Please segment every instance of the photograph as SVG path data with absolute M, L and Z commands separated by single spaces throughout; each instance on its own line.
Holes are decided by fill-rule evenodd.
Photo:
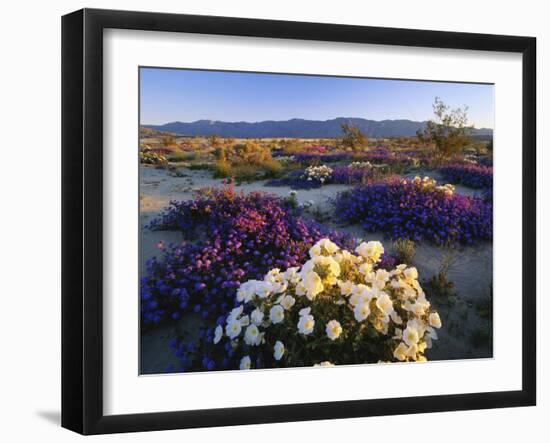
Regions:
M 139 67 L 140 374 L 336 366 L 493 358 L 493 84 L 393 79 Z

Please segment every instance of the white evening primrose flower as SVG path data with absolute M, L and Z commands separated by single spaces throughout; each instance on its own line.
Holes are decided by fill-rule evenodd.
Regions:
M 408 357 L 415 361 L 417 360 L 417 355 L 419 350 L 417 344 L 414 344 L 408 347 L 406 355 Z
M 369 304 L 368 302 L 364 302 L 359 304 L 354 308 L 354 316 L 356 320 L 360 322 L 364 320 L 370 315 L 370 311 Z
M 436 312 L 434 312 L 429 315 L 429 325 L 436 328 L 441 328 L 442 324 L 441 325 L 441 320 L 439 314 Z
M 271 293 L 273 289 L 272 283 L 265 281 L 261 282 L 258 282 L 255 286 L 255 293 L 258 297 L 263 298 L 267 298 Z
M 349 281 L 340 281 L 339 280 L 338 285 L 340 289 L 341 295 L 345 296 L 349 296 L 352 293 L 354 286 L 353 282 Z
M 383 289 L 389 279 L 390 275 L 389 272 L 383 269 L 378 269 L 375 274 L 373 285 L 374 286 L 379 289 Z
M 257 280 L 250 280 L 241 284 L 237 291 L 237 295 L 236 298 L 238 302 L 245 303 L 251 300 L 251 299 L 254 294 L 254 289 L 256 284 L 259 283 Z
M 306 274 L 302 280 L 306 291 L 306 296 L 309 300 L 313 300 L 316 296 L 324 290 L 324 287 L 320 278 L 317 273 L 311 271 Z
M 290 310 L 295 303 L 295 299 L 291 295 L 287 295 L 283 297 L 280 303 L 281 306 L 286 310 Z
M 309 315 L 311 311 L 311 307 L 306 307 L 308 308 L 302 308 L 299 312 L 299 314 L 300 316 Z
M 354 264 L 358 261 L 357 257 L 346 250 L 342 250 L 340 251 L 334 255 L 334 259 L 338 262 L 341 263 L 346 261 L 351 263 Z
M 221 325 L 218 325 L 215 329 L 214 340 L 213 338 L 213 343 L 216 344 L 220 341 L 223 335 L 223 329 Z
M 269 317 L 273 324 L 281 323 L 284 319 L 284 310 L 282 306 L 278 305 L 274 305 L 270 310 L 270 312 Z
M 280 341 L 276 341 L 275 345 L 274 346 L 274 353 L 273 355 L 275 360 L 279 361 L 282 357 L 285 351 L 285 349 L 284 344 Z
M 245 356 L 240 360 L 240 364 L 239 366 L 240 370 L 247 370 L 251 368 L 251 360 L 249 356 Z
M 356 252 L 363 257 L 371 260 L 377 262 L 380 258 L 383 253 L 384 253 L 384 249 L 382 245 L 379 241 L 370 241 L 366 243 L 363 242 L 356 248 L 355 252 Z
M 325 238 L 318 241 L 317 244 L 319 244 L 325 251 L 331 255 L 335 253 L 339 250 L 339 247 L 329 239 Z
M 240 321 L 233 319 L 227 323 L 226 328 L 226 335 L 231 339 L 238 337 L 241 332 L 242 328 Z
M 289 282 L 295 284 L 299 281 L 299 277 L 298 272 L 299 268 L 297 267 L 292 267 L 287 269 L 284 273 L 284 279 Z
M 398 346 L 394 349 L 393 355 L 396 359 L 400 361 L 404 361 L 407 357 L 407 355 L 408 347 L 402 342 L 400 342 Z
M 358 268 L 359 272 L 364 275 L 368 275 L 372 274 L 373 268 L 372 264 L 368 262 L 363 262 L 365 263 L 360 264 Z
M 278 268 L 273 268 L 275 269 L 271 269 L 266 275 L 265 274 L 264 281 L 271 283 L 278 282 L 283 278 L 283 276 Z
M 391 299 L 387 293 L 383 292 L 381 292 L 378 296 L 376 300 L 376 305 L 384 314 L 385 315 L 391 315 L 394 311 L 393 307 L 393 303 Z
M 307 295 L 306 294 L 306 289 L 304 283 L 301 281 L 297 283 L 295 289 L 295 294 L 299 296 Z
M 311 258 L 314 258 L 320 256 L 322 251 L 321 250 L 321 246 L 317 243 L 311 247 L 309 251 L 309 254 Z
M 250 346 L 257 345 L 259 344 L 260 333 L 257 326 L 253 324 L 252 324 L 247 327 L 247 328 L 245 332 L 244 339 L 245 343 Z
M 340 275 L 341 269 L 339 263 L 332 257 L 322 256 L 315 259 L 314 262 L 324 268 L 329 272 L 331 276 L 337 277 Z
M 231 320 L 237 320 L 243 312 L 244 307 L 242 304 L 237 307 L 231 310 L 228 317 L 227 321 L 229 322 Z
M 362 303 L 368 303 L 377 293 L 371 288 L 363 284 L 358 284 L 353 287 L 352 294 L 350 298 L 350 304 L 354 307 Z
M 418 330 L 413 326 L 411 325 L 407 325 L 407 327 L 403 332 L 403 341 L 409 346 L 416 345 L 420 339 Z
M 327 323 L 326 329 L 326 333 L 329 339 L 334 340 L 335 340 L 340 336 L 342 332 L 342 328 L 340 324 L 337 320 L 332 320 Z
M 411 268 L 407 268 L 403 271 L 403 275 L 404 275 L 406 279 L 411 280 L 416 280 L 418 277 L 418 273 L 416 268 L 414 267 L 409 267 Z
M 305 335 L 311 334 L 313 331 L 315 323 L 314 317 L 311 315 L 301 315 L 297 326 L 299 331 L 299 332 Z
M 331 367 L 335 366 L 334 364 L 329 361 L 324 361 L 316 364 L 314 364 L 314 367 Z
M 241 303 L 243 302 L 247 302 L 249 301 L 252 294 L 252 293 L 253 292 L 249 291 L 249 287 L 244 284 L 242 285 L 241 285 L 237 291 L 236 300 Z
M 425 343 L 426 341 L 426 346 L 427 348 L 431 348 L 433 344 L 433 340 L 437 340 L 438 338 L 437 332 L 436 332 L 434 328 L 430 327 L 428 327 L 426 331 L 428 331 L 427 332 L 424 337 Z
M 256 308 L 250 315 L 251 322 L 257 326 L 259 326 L 262 322 L 264 317 L 264 313 L 258 308 Z
M 395 324 L 400 325 L 404 322 L 403 321 L 402 319 L 395 311 L 390 314 L 391 321 L 392 320 Z

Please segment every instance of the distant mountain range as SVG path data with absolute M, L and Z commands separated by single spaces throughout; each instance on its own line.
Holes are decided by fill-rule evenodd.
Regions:
M 200 136 L 217 135 L 222 137 L 249 138 L 330 138 L 342 136 L 341 123 L 354 123 L 366 136 L 372 137 L 413 136 L 419 128 L 425 128 L 426 122 L 422 122 L 407 120 L 386 120 L 378 121 L 359 118 L 336 118 L 324 121 L 297 119 L 282 121 L 240 122 L 228 122 L 209 120 L 200 120 L 193 122 L 173 122 L 160 125 L 142 125 L 143 127 L 188 136 Z M 473 136 L 492 136 L 492 129 L 482 128 L 471 131 Z

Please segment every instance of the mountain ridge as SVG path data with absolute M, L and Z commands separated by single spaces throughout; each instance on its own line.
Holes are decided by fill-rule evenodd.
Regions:
M 333 138 L 342 136 L 341 123 L 354 123 L 366 136 L 371 137 L 415 136 L 417 130 L 425 127 L 427 121 L 416 121 L 405 119 L 372 120 L 354 117 L 339 117 L 334 119 L 322 120 L 312 120 L 296 118 L 285 120 L 268 120 L 256 122 L 247 122 L 243 121 L 231 122 L 203 119 L 192 122 L 186 122 L 176 121 L 158 125 L 143 124 L 142 127 L 161 131 L 190 136 L 202 136 L 217 135 L 223 137 L 246 138 Z M 475 128 L 471 131 L 473 136 L 493 135 L 493 130 L 489 128 Z

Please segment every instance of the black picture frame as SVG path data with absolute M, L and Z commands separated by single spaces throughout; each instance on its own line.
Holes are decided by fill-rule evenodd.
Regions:
M 62 426 L 82 434 L 95 434 L 340 418 L 525 406 L 536 405 L 536 89 L 536 38 L 526 37 L 402 29 L 172 14 L 83 9 L 64 16 L 62 24 Z M 102 148 L 103 126 L 103 31 L 108 28 L 307 40 L 508 52 L 522 54 L 523 73 L 522 168 L 523 198 L 522 307 L 522 390 L 513 391 L 313 403 L 105 416 L 103 412 L 103 313 L 102 285 L 103 249 L 103 152 Z

